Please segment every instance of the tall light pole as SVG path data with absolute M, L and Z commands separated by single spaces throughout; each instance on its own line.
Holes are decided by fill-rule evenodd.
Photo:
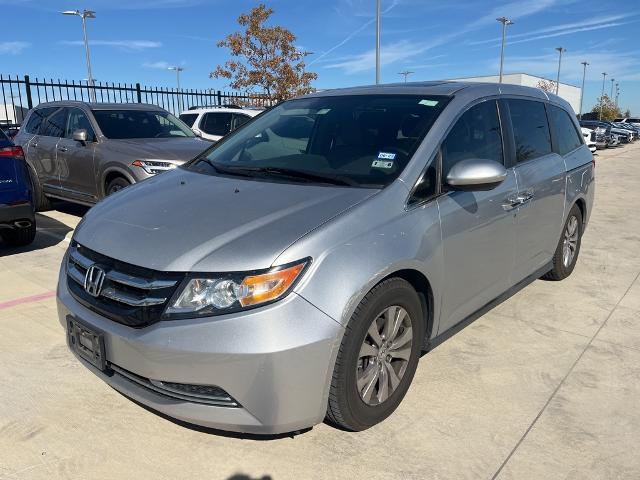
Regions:
M 88 79 L 90 97 L 93 102 L 96 102 L 96 98 L 94 84 L 94 80 L 92 74 L 88 41 L 86 25 L 86 18 L 95 18 L 95 11 L 87 10 L 79 11 L 81 10 L 67 10 L 60 13 L 64 15 L 72 15 L 81 17 L 82 21 L 83 35 L 85 49 Z
M 178 106 L 180 113 L 183 109 L 182 104 L 182 99 L 180 89 L 180 74 L 183 70 L 184 72 L 184 67 L 175 66 L 171 66 L 167 69 L 176 72 L 177 80 Z
M 408 75 L 415 73 L 416 72 L 406 70 L 398 73 L 398 74 L 404 76 L 404 83 L 407 83 L 407 79 Z
M 380 12 L 381 4 L 381 0 L 376 0 L 376 84 L 380 84 L 380 23 L 381 19 L 380 18 L 381 14 Z
M 579 119 L 582 120 L 582 115 L 583 99 L 585 83 L 586 72 L 586 68 L 589 64 L 588 62 L 584 61 L 580 63 L 583 65 L 583 72 L 582 85 L 580 99 Z
M 600 120 L 602 120 L 603 106 L 604 108 L 603 101 L 605 84 L 605 80 L 607 75 L 606 71 L 601 74 L 603 75 L 603 79 L 602 90 L 600 100 L 599 119 Z
M 504 52 L 505 48 L 506 34 L 506 27 L 513 24 L 514 22 L 507 18 L 503 16 L 496 19 L 498 22 L 502 23 L 502 38 L 501 49 L 500 66 L 499 79 L 499 83 L 502 83 L 503 79 Z
M 619 105 L 619 103 L 618 105 L 619 95 L 619 83 L 616 83 L 616 90 L 615 103 L 617 109 Z
M 613 94 L 615 78 L 611 78 L 611 90 L 610 97 L 611 101 L 613 98 Z
M 559 53 L 558 70 L 557 74 L 556 89 L 556 95 L 558 95 L 559 91 L 560 76 L 561 64 L 562 56 L 563 52 L 567 52 L 565 51 L 567 50 L 562 47 L 557 47 L 556 49 Z

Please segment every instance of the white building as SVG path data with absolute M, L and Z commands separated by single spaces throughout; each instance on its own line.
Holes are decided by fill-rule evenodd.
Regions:
M 526 86 L 538 88 L 541 81 L 550 82 L 555 86 L 555 80 L 550 80 L 545 78 L 524 73 L 503 74 L 503 83 Z M 573 85 L 560 82 L 558 95 L 570 103 L 575 112 L 578 113 L 580 108 L 580 101 L 581 89 Z M 483 76 L 452 79 L 452 81 L 485 82 L 496 83 L 500 80 L 498 75 L 492 75 L 488 76 Z
M 28 109 L 21 106 L 10 103 L 0 104 L 0 124 L 18 124 L 22 123 L 28 111 Z

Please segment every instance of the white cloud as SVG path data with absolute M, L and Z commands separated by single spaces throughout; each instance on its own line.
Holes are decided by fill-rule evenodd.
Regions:
M 168 69 L 170 65 L 169 64 L 168 62 L 164 61 L 159 61 L 155 62 L 146 62 L 141 65 L 146 68 L 159 69 Z
M 17 55 L 21 53 L 26 49 L 32 45 L 28 42 L 20 41 L 6 41 L 4 42 L 0 42 L 0 54 Z
M 162 46 L 161 42 L 145 40 L 90 40 L 89 42 L 90 46 L 105 46 L 118 48 L 123 50 L 136 51 L 153 48 L 158 48 Z M 78 40 L 76 41 L 61 41 L 60 43 L 65 45 L 80 46 L 84 45 L 83 41 Z
M 432 46 L 429 44 L 419 44 L 407 41 L 402 41 L 382 46 L 381 52 L 380 62 L 382 66 L 388 65 L 412 58 L 424 52 Z M 337 68 L 341 69 L 348 74 L 353 74 L 371 70 L 375 67 L 375 48 L 360 54 L 347 56 L 336 59 L 333 63 L 326 64 L 326 68 Z

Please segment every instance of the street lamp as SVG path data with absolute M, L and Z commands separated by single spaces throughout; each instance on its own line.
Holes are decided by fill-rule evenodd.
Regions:
M 559 92 L 560 74 L 561 66 L 562 54 L 567 50 L 561 47 L 557 47 L 556 49 L 559 53 L 558 70 L 557 74 L 556 89 L 556 94 L 557 96 Z
M 415 73 L 416 72 L 406 70 L 398 73 L 398 74 L 404 76 L 404 83 L 407 83 L 407 79 L 408 75 Z
M 376 85 L 380 83 L 380 15 L 381 17 L 380 8 L 381 3 L 380 0 L 376 0 Z
M 88 83 L 90 87 L 89 93 L 92 101 L 96 103 L 96 98 L 94 84 L 94 80 L 92 74 L 88 41 L 86 26 L 86 18 L 95 18 L 95 11 L 87 10 L 79 11 L 81 10 L 67 10 L 60 13 L 67 15 L 79 16 L 82 20 L 83 36 L 85 49 L 88 78 Z
M 616 83 L 616 95 L 615 100 L 616 108 L 618 108 L 619 92 L 619 83 Z
M 513 24 L 513 21 L 503 16 L 496 19 L 498 22 L 502 23 L 502 38 L 501 51 L 500 64 L 499 83 L 502 83 L 503 79 L 503 73 L 504 55 L 506 35 L 506 27 Z
M 613 97 L 613 92 L 615 79 L 613 78 L 611 78 L 611 89 L 610 98 L 612 101 Z
M 599 118 L 600 122 L 602 120 L 603 106 L 604 108 L 603 99 L 604 95 L 605 81 L 607 75 L 606 71 L 601 74 L 603 75 L 603 79 L 602 90 L 600 100 Z
M 167 69 L 176 72 L 177 79 L 178 107 L 181 112 L 182 110 L 182 100 L 180 90 L 180 74 L 183 70 L 184 72 L 184 67 L 175 66 L 171 66 Z
M 583 99 L 585 82 L 586 72 L 586 68 L 589 64 L 588 62 L 584 61 L 580 63 L 583 65 L 583 72 L 582 85 L 580 99 L 579 119 L 582 120 L 582 115 Z

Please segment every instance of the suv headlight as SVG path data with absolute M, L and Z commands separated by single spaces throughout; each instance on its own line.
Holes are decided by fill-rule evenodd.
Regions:
M 182 317 L 188 317 L 224 314 L 268 304 L 284 297 L 289 293 L 307 267 L 311 262 L 310 258 L 298 262 L 277 267 L 261 272 L 222 274 L 209 277 L 197 274 L 187 277 L 180 288 L 171 300 L 165 311 L 165 316 L 169 318 Z
M 142 168 L 146 173 L 152 175 L 176 168 L 176 164 L 168 161 L 154 160 L 134 160 L 131 165 Z

